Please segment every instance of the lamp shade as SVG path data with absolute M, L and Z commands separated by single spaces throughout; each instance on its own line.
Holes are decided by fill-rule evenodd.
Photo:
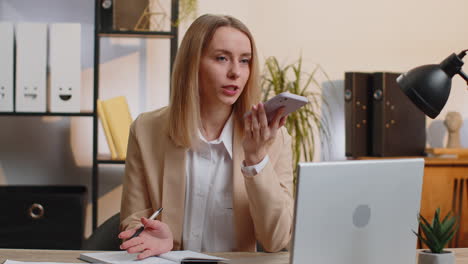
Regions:
M 415 68 L 401 75 L 397 78 L 397 82 L 402 90 L 418 108 L 428 116 L 434 118 L 439 115 L 439 114 L 445 105 L 448 99 L 450 93 L 452 80 L 451 82 L 452 75 L 451 77 L 443 70 L 439 64 L 434 64 L 432 65 L 426 65 Z
M 458 56 L 454 53 L 449 56 L 439 64 L 426 65 L 415 68 L 399 76 L 396 80 L 402 90 L 418 108 L 431 118 L 437 117 L 445 105 L 449 96 L 451 88 L 451 79 L 456 74 L 460 75 L 468 84 L 468 77 L 461 69 L 464 63 L 461 59 L 465 56 L 468 50 L 463 50 Z

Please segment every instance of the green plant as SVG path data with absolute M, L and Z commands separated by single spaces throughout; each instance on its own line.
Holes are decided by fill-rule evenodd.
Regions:
M 265 72 L 262 79 L 263 101 L 275 95 L 286 91 L 309 98 L 309 104 L 292 113 L 288 117 L 285 126 L 292 137 L 293 165 L 294 171 L 299 160 L 312 161 L 314 157 L 316 145 L 316 137 L 314 137 L 314 132 L 318 132 L 325 137 L 323 142 L 328 142 L 330 135 L 328 125 L 328 121 L 325 116 L 320 114 L 321 104 L 323 102 L 328 110 L 328 105 L 322 94 L 322 87 L 316 76 L 317 73 L 322 73 L 329 82 L 328 76 L 319 65 L 315 65 L 315 68 L 309 72 L 303 71 L 302 57 L 296 62 L 285 66 L 281 66 L 275 57 L 268 57 L 265 63 Z
M 444 248 L 448 243 L 454 236 L 458 229 L 458 216 L 452 216 L 451 212 L 447 213 L 447 214 L 441 222 L 440 217 L 440 208 L 435 210 L 434 218 L 430 224 L 422 215 L 419 215 L 418 220 L 421 231 L 422 229 L 422 234 L 418 233 L 413 230 L 413 233 L 426 245 L 427 245 L 432 253 L 442 253 Z
M 174 22 L 174 26 L 178 26 L 181 22 L 187 19 L 195 19 L 197 15 L 198 5 L 198 0 L 179 0 L 179 15 L 177 21 Z

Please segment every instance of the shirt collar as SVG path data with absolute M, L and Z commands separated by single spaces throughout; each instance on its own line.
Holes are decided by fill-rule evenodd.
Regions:
M 218 144 L 223 143 L 231 159 L 232 159 L 232 148 L 233 128 L 233 114 L 232 112 L 229 118 L 226 122 L 222 131 L 218 139 L 213 140 L 211 141 L 207 141 L 204 137 L 200 131 L 199 132 L 199 136 L 202 141 L 208 144 Z

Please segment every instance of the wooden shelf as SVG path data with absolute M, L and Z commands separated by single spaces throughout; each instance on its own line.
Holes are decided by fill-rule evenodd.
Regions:
M 448 165 L 457 166 L 464 166 L 468 165 L 468 159 L 464 158 L 463 159 L 459 158 L 450 158 L 432 157 L 428 157 L 426 158 L 425 159 L 425 163 L 426 165 L 439 166 L 439 165 L 444 166 Z
M 125 160 L 112 160 L 110 155 L 99 155 L 97 158 L 96 162 L 99 164 L 125 164 Z
M 106 32 L 100 32 L 98 35 L 101 37 L 116 37 L 135 38 L 165 38 L 170 39 L 174 37 L 174 35 L 172 32 L 158 31 L 110 31 Z
M 454 157 L 452 158 L 464 159 L 468 159 L 468 148 L 428 148 L 426 151 L 431 154 L 437 156 L 435 157 L 440 156 L 441 158 L 445 158 L 442 156 L 446 155 L 444 156 L 450 155 Z
M 92 112 L 68 113 L 52 112 L 51 112 L 0 112 L 0 116 L 69 116 L 74 117 L 72 116 L 81 117 L 92 117 L 96 114 Z

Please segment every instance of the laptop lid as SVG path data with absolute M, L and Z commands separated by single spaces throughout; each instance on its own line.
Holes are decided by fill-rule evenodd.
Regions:
M 417 215 L 419 214 L 424 166 L 424 159 L 400 159 L 307 163 L 299 163 L 295 210 L 294 229 L 292 243 L 291 264 L 319 263 L 336 264 L 391 264 L 413 264 L 416 260 L 416 246 L 417 238 L 412 231 L 418 229 Z

